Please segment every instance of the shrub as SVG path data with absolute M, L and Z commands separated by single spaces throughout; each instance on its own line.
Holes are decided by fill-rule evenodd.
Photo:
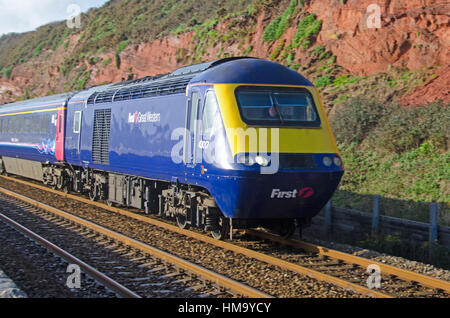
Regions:
M 274 41 L 277 39 L 276 34 L 277 34 L 277 30 L 281 20 L 281 17 L 277 17 L 269 23 L 269 25 L 265 28 L 263 36 L 263 40 L 267 42 Z
M 123 40 L 125 41 L 120 42 L 117 49 L 115 56 L 115 62 L 117 69 L 120 69 L 121 61 L 120 57 L 120 53 L 125 49 L 129 42 L 128 40 Z
M 280 38 L 289 26 L 289 21 L 291 16 L 294 11 L 297 4 L 297 0 L 291 0 L 289 7 L 285 11 L 282 15 L 278 17 L 271 21 L 267 27 L 265 28 L 263 36 L 263 40 L 267 42 L 271 42 L 276 40 Z
M 450 133 L 450 127 L 447 122 L 450 117 L 450 105 L 437 101 L 424 106 L 412 107 L 402 107 L 395 103 L 383 104 L 376 101 L 359 98 L 355 98 L 347 101 L 339 108 L 331 119 L 331 125 L 338 141 L 347 144 L 360 143 L 367 138 L 372 146 L 385 149 L 392 152 L 401 153 L 418 148 L 426 142 L 432 142 L 437 148 L 446 149 Z M 340 77 L 333 84 L 338 85 L 343 82 L 350 81 L 347 77 Z
M 317 45 L 319 46 L 315 46 L 311 51 L 312 55 L 317 56 L 319 56 L 325 52 L 325 47 L 321 45 Z
M 337 77 L 334 81 L 333 84 L 333 85 L 338 87 L 345 86 L 350 84 L 357 83 L 363 78 L 359 77 L 352 77 L 348 74 Z
M 1 72 L 6 79 L 8 80 L 10 79 L 13 67 L 14 66 L 8 66 L 10 67 L 6 67 L 1 70 Z
M 330 51 L 326 51 L 322 53 L 319 57 L 320 60 L 328 58 L 332 56 L 332 53 Z
M 33 53 L 33 57 L 38 57 L 36 56 L 40 55 L 42 48 L 45 43 L 44 42 L 40 42 L 36 48 L 34 49 Z
M 357 98 L 346 101 L 336 112 L 331 121 L 331 125 L 338 141 L 343 143 L 350 144 L 355 142 L 360 143 L 367 137 L 370 131 L 374 130 L 379 123 L 382 117 L 386 115 L 390 110 L 391 107 L 382 104 L 376 101 L 360 98 Z
M 119 54 L 116 53 L 115 56 L 115 64 L 118 70 L 119 69 L 120 69 L 121 62 Z
M 108 57 L 108 58 L 102 61 L 102 65 L 105 66 L 106 66 L 111 62 L 112 58 L 110 57 Z
M 301 20 L 298 25 L 298 29 L 294 37 L 293 44 L 295 48 L 298 48 L 301 44 L 304 50 L 309 47 L 310 43 L 310 39 L 313 35 L 317 35 L 321 30 L 322 22 L 321 20 L 316 20 L 316 16 L 314 14 L 310 14 L 309 16 Z
M 314 84 L 317 88 L 319 88 L 327 86 L 331 84 L 331 80 L 329 76 L 327 74 L 326 76 L 322 76 L 318 78 L 317 79 Z
M 84 89 L 88 80 L 90 79 L 91 72 L 90 71 L 88 72 L 82 73 L 79 79 L 77 89 L 80 90 Z
M 125 49 L 128 44 L 129 41 L 127 40 L 120 42 L 118 46 L 117 53 L 119 56 L 121 52 Z
M 278 44 L 273 52 L 270 57 L 271 60 L 276 60 L 280 54 L 285 45 L 286 40 L 284 40 L 279 43 Z
M 397 107 L 387 116 L 381 120 L 370 141 L 375 145 L 396 153 L 400 153 L 417 148 L 427 141 L 431 141 L 438 147 L 442 149 L 446 149 L 449 136 L 450 136 L 450 129 L 448 123 L 448 118 L 450 118 L 450 109 L 449 104 L 445 105 L 441 102 L 433 102 L 426 106 L 412 107 Z

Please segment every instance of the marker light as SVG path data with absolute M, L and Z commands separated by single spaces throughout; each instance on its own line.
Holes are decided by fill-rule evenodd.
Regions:
M 332 163 L 333 163 L 332 159 L 328 156 L 325 156 L 323 159 L 323 164 L 327 167 L 331 167 Z
M 255 159 L 256 163 L 260 165 L 260 166 L 267 167 L 269 164 L 269 159 L 267 157 L 263 156 L 256 156 Z
M 334 164 L 339 167 L 343 166 L 342 165 L 342 161 L 340 157 L 339 156 L 335 156 L 333 160 Z
M 251 166 L 255 164 L 255 160 L 253 156 L 249 155 L 242 155 L 238 157 L 238 161 L 239 163 L 247 166 Z

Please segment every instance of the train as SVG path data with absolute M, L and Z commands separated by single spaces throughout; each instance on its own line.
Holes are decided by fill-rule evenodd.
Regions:
M 85 194 L 92 200 L 105 200 L 107 204 L 136 208 L 147 214 L 155 214 L 172 219 L 182 228 L 196 227 L 211 233 L 215 239 L 226 239 L 234 230 L 262 227 L 283 236 L 289 236 L 297 230 L 306 227 L 330 199 L 337 188 L 344 173 L 344 167 L 318 91 L 313 84 L 297 72 L 280 64 L 263 59 L 247 57 L 233 57 L 182 67 L 170 73 L 117 83 L 96 86 L 83 90 L 1 105 L 0 110 L 0 173 L 17 175 L 39 181 L 56 189 Z

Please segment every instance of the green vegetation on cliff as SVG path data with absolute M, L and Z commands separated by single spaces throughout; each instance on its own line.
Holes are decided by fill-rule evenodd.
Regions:
M 295 9 L 297 5 L 297 0 L 291 0 L 289 6 L 286 10 L 281 16 L 277 17 L 269 23 L 267 27 L 265 28 L 263 36 L 263 40 L 269 42 L 274 41 L 280 38 L 287 29 L 290 24 L 291 15 L 295 17 Z
M 334 199 L 336 205 L 371 212 L 372 196 L 376 194 L 382 196 L 382 210 L 385 215 L 403 217 L 424 222 L 428 222 L 428 202 L 440 202 L 440 220 L 441 224 L 450 226 L 450 213 L 448 205 L 450 201 L 450 155 L 448 148 L 450 129 L 448 122 L 450 115 L 450 105 L 437 102 L 419 107 L 401 107 L 394 103 L 383 104 L 373 100 L 357 98 L 346 101 L 331 118 L 331 124 L 344 160 L 346 171 L 338 193 Z
M 170 31 L 178 28 L 180 32 L 189 27 L 200 25 L 207 20 L 218 15 L 224 15 L 242 11 L 253 12 L 256 0 L 188 0 L 184 1 L 168 0 L 143 1 L 138 0 L 111 0 L 102 7 L 97 9 L 92 9 L 87 13 L 81 16 L 82 29 L 68 29 L 65 21 L 44 25 L 35 31 L 19 34 L 8 34 L 0 37 L 0 69 L 25 62 L 31 58 L 39 56 L 43 50 L 56 50 L 70 34 L 79 34 L 80 38 L 78 42 L 72 59 L 65 63 L 69 66 L 81 61 L 83 54 L 96 51 L 103 47 L 107 49 L 113 49 L 124 41 L 135 42 L 149 41 L 168 35 Z

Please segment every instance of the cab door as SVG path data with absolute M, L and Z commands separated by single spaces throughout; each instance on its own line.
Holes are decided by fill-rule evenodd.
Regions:
M 81 136 L 82 128 L 83 112 L 82 110 L 78 110 L 74 112 L 73 132 L 74 144 L 74 150 L 73 159 L 77 160 L 79 162 L 81 161 L 80 157 L 81 151 Z
M 187 104 L 186 120 L 185 125 L 184 149 L 183 152 L 185 168 L 185 174 L 187 178 L 194 176 L 197 163 L 197 156 L 198 152 L 197 147 L 198 142 L 199 118 L 200 114 L 199 114 L 201 102 L 201 98 L 200 91 L 195 88 L 191 90 Z

